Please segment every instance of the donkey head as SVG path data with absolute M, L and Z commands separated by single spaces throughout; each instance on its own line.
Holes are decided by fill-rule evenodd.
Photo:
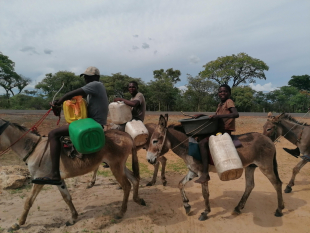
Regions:
M 274 141 L 275 141 L 277 137 L 281 135 L 281 129 L 277 126 L 280 124 L 282 116 L 285 114 L 283 113 L 278 116 L 272 116 L 272 114 L 270 111 L 267 116 L 267 122 L 264 124 L 263 129 L 263 134 L 267 136 L 273 140 Z
M 167 129 L 168 114 L 165 114 L 165 116 L 161 115 L 160 114 L 159 121 L 159 122 L 150 138 L 150 140 L 149 145 L 147 151 L 147 159 L 149 163 L 154 164 L 157 162 L 157 159 L 160 155 L 161 157 L 161 151 L 165 143 L 165 141 Z

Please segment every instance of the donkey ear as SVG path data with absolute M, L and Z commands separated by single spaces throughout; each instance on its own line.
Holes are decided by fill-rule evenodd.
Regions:
M 268 118 L 272 118 L 272 112 L 269 112 L 267 116 Z
M 165 117 L 167 123 L 168 121 L 168 114 L 165 114 Z
M 159 125 L 160 125 L 164 128 L 166 128 L 167 122 L 164 116 L 162 115 L 160 115 L 159 121 Z

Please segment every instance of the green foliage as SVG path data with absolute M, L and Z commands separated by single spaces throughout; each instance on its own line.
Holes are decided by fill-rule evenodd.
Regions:
M 216 106 L 217 104 L 214 97 L 216 96 L 218 85 L 215 83 L 207 79 L 203 78 L 200 76 L 193 77 L 190 75 L 187 76 L 188 82 L 187 89 L 184 94 L 190 101 L 194 111 L 205 111 L 211 107 L 212 108 L 211 106 Z
M 232 54 L 231 56 L 220 57 L 215 60 L 210 62 L 203 66 L 206 69 L 200 73 L 201 76 L 215 81 L 219 84 L 227 84 L 232 81 L 232 88 L 241 84 L 246 84 L 247 82 L 251 83 L 255 83 L 255 78 L 262 79 L 267 79 L 264 73 L 265 69 L 267 72 L 269 68 L 263 61 L 251 57 L 245 53 L 240 53 L 236 55 Z
M 58 97 L 78 88 L 80 88 L 85 85 L 85 82 L 83 78 L 79 76 L 74 74 L 73 72 L 63 71 L 59 71 L 53 75 L 52 73 L 46 74 L 45 78 L 34 87 L 42 91 L 44 95 L 48 98 L 48 101 L 52 100 L 53 96 L 56 94 L 63 84 L 64 84 L 64 86 L 62 90 L 58 93 Z
M 35 97 L 23 94 L 19 94 L 10 98 L 11 108 L 11 109 L 22 110 L 38 110 L 49 109 L 50 107 L 49 102 L 45 99 L 41 97 Z
M 0 85 L 6 92 L 6 96 L 8 100 L 11 95 L 14 96 L 15 94 L 13 90 L 15 88 L 17 88 L 19 94 L 31 81 L 30 79 L 16 73 L 15 70 L 15 64 L 11 59 L 10 61 L 9 57 L 4 55 L 0 52 Z M 9 100 L 8 104 L 10 104 Z
M 119 97 L 127 99 L 128 99 L 132 98 L 128 91 L 128 85 L 130 81 L 135 81 L 138 83 L 139 87 L 139 92 L 144 93 L 145 87 L 145 83 L 140 79 L 142 78 L 133 78 L 127 75 L 124 75 L 120 73 L 115 73 L 117 74 L 112 74 L 111 76 L 105 75 L 100 76 L 100 81 L 103 82 L 106 88 L 107 94 L 109 98 L 109 101 L 112 102 L 115 97 Z
M 237 109 L 241 112 L 250 111 L 252 104 L 253 104 L 254 96 L 253 96 L 255 92 L 251 87 L 247 86 L 238 86 L 240 87 L 236 87 L 232 88 L 232 98 L 234 101 Z
M 310 76 L 306 74 L 304 75 L 296 76 L 292 76 L 288 83 L 291 86 L 295 87 L 299 90 L 303 90 L 310 91 Z

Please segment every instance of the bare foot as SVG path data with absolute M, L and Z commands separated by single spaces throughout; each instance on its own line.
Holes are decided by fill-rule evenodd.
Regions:
M 202 174 L 199 179 L 198 179 L 195 181 L 193 182 L 202 184 L 209 181 L 210 179 L 209 175 L 207 174 Z

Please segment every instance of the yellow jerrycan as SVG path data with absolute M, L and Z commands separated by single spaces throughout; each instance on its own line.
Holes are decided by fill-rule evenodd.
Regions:
M 86 100 L 81 97 L 83 96 L 75 96 L 70 100 L 64 101 L 63 106 L 64 113 L 66 122 L 68 123 L 72 123 L 74 121 L 87 118 L 87 105 Z
M 230 135 L 226 133 L 222 134 L 220 133 L 216 136 L 212 135 L 209 139 L 209 146 L 211 155 L 219 177 L 223 181 L 227 181 L 236 179 L 240 178 L 243 172 L 243 167 L 242 162 L 240 158 L 234 145 Z

